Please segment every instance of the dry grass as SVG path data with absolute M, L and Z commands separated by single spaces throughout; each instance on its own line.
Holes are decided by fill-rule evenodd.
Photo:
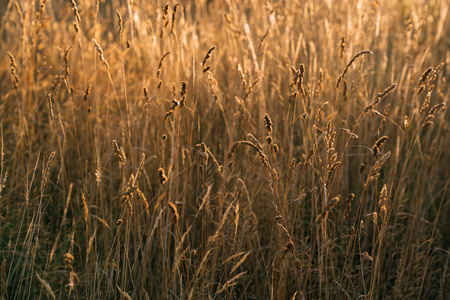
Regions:
M 38 5 L 31 1 L 3 1 L 0 6 L 0 118 L 1 125 L 0 200 L 0 299 L 227 299 L 447 299 L 450 294 L 450 200 L 448 186 L 450 179 L 450 119 L 449 110 L 450 23 L 448 0 L 318 1 L 129 1 L 43 0 Z

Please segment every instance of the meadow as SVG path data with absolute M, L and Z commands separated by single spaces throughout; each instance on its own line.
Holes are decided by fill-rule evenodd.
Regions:
M 450 3 L 445 0 L 345 0 L 341 1 L 207 0 L 192 1 L 96 0 L 12 0 L 0 2 L 0 285 L 0 299 L 447 299 L 450 295 L 450 114 L 448 110 L 450 70 Z

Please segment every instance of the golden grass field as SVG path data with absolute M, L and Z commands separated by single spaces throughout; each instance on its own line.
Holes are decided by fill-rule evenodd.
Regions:
M 165 1 L 7 0 L 0 2 L 0 127 L 1 151 L 0 174 L 0 299 L 450 299 L 450 115 L 448 111 L 450 68 L 450 3 L 445 0 L 321 0 L 315 1 L 233 0 Z

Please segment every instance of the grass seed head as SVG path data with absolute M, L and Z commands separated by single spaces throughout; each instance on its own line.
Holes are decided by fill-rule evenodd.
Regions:
M 168 179 L 163 168 L 159 168 L 158 170 L 158 174 L 160 182 L 160 183 L 164 185 L 167 181 Z
M 207 51 L 207 53 L 204 58 L 202 63 L 203 69 L 203 73 L 205 73 L 211 69 L 211 66 L 206 64 L 208 60 L 211 56 L 211 53 L 217 48 L 214 46 Z
M 350 67 L 358 57 L 368 54 L 372 54 L 372 51 L 368 50 L 364 50 L 355 54 L 347 64 L 344 69 L 342 73 L 339 76 L 336 82 L 336 88 L 340 88 L 339 87 L 347 72 Z
M 425 84 L 428 78 L 428 77 L 433 70 L 433 68 L 432 67 L 428 67 L 424 72 L 421 77 L 419 81 L 418 86 L 419 86 L 417 92 L 418 95 L 422 93 L 425 89 Z

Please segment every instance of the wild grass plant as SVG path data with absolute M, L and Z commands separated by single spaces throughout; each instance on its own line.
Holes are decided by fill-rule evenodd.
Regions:
M 0 2 L 0 129 L 1 147 L 0 176 L 0 298 L 12 299 L 449 299 L 450 201 L 449 192 L 450 136 L 449 99 L 450 29 L 449 4 L 446 0 L 337 1 L 152 1 L 19 0 Z

